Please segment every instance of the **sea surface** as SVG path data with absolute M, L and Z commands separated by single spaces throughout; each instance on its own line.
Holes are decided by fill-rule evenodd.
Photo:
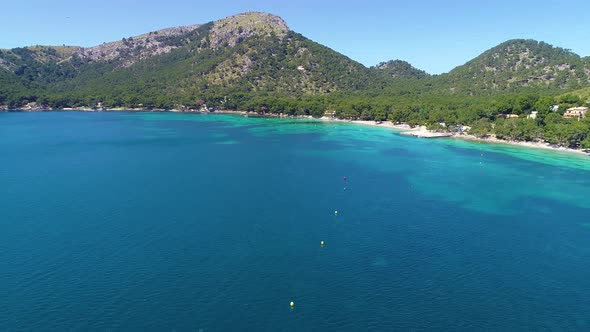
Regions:
M 211 114 L 46 112 L 42 113 L 0 113 L 0 331 L 265 331 L 542 330 L 561 331 L 590 330 L 590 157 L 559 152 L 445 139 L 431 140 L 400 136 L 396 130 L 307 119 L 273 119 Z

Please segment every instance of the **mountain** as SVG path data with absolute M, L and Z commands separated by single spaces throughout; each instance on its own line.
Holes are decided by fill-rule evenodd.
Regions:
M 286 23 L 279 17 L 264 13 L 249 12 L 209 23 L 162 30 L 90 48 L 74 47 L 33 47 L 4 50 L 0 53 L 0 67 L 18 76 L 25 86 L 46 96 L 43 101 L 57 107 L 70 106 L 76 104 L 93 104 L 100 100 L 112 106 L 121 104 L 129 106 L 140 104 L 158 107 L 170 107 L 172 103 L 193 104 L 202 99 L 223 98 L 232 94 L 249 94 L 285 96 L 290 97 L 323 94 L 339 91 L 365 88 L 369 85 L 370 70 L 362 65 L 289 29 Z
M 425 97 L 448 96 L 496 95 L 535 89 L 556 94 L 568 90 L 590 86 L 590 57 L 582 58 L 570 51 L 532 40 L 510 40 L 495 47 L 446 74 L 431 76 L 401 60 L 384 62 L 369 68 L 290 29 L 280 17 L 261 12 L 247 12 L 212 22 L 165 29 L 92 47 L 64 46 L 32 46 L 0 51 L 0 105 L 20 106 L 32 102 L 56 108 L 102 105 L 109 107 L 171 108 L 179 106 L 195 107 L 203 103 L 230 108 L 257 107 L 264 98 L 302 99 L 325 96 L 333 96 L 314 106 L 316 112 L 336 103 L 337 99 L 359 96 L 382 97 L 404 97 L 408 106 Z M 372 107 L 365 105 L 356 107 L 368 111 Z
M 15 95 L 21 95 L 27 90 L 25 86 L 20 82 L 20 78 L 12 72 L 2 69 L 0 69 L 0 106 L 2 106 L 2 101 L 6 101 L 11 97 Z
M 443 89 L 453 93 L 482 94 L 487 94 L 517 91 L 522 88 L 563 89 L 571 89 L 590 84 L 590 63 L 571 51 L 533 40 L 516 39 L 507 41 L 483 53 L 474 59 L 461 66 L 457 67 L 447 74 L 442 75 L 438 83 Z
M 391 60 L 386 62 L 382 62 L 375 66 L 370 68 L 384 73 L 390 77 L 395 78 L 414 78 L 419 79 L 431 76 L 424 71 L 414 67 L 409 63 L 405 61 L 401 60 Z
M 577 90 L 569 91 L 558 96 L 559 100 L 566 98 L 570 99 L 571 101 L 573 98 L 574 103 L 577 101 L 581 101 L 581 102 L 586 104 L 590 104 L 590 87 L 586 87 L 586 88 L 579 89 Z

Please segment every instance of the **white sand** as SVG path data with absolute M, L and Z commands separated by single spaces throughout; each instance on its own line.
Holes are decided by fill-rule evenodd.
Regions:
M 585 155 L 589 155 L 589 153 L 582 150 L 577 149 L 573 149 L 554 145 L 544 142 L 527 142 L 521 141 L 505 140 L 499 139 L 492 135 L 487 138 L 482 138 L 467 134 L 453 134 L 451 138 L 466 140 L 478 141 L 483 142 L 495 144 L 503 144 L 526 147 L 531 148 L 538 148 L 559 151 L 568 152 Z
M 568 152 L 585 155 L 589 155 L 589 153 L 582 150 L 557 146 L 544 142 L 528 142 L 505 140 L 499 139 L 492 135 L 487 138 L 480 138 L 472 135 L 461 133 L 455 133 L 450 136 L 443 136 L 449 138 L 466 140 L 477 141 L 495 144 L 503 144 L 533 148 L 538 148 L 559 151 Z M 406 124 L 396 125 L 388 121 L 384 121 L 379 123 L 374 121 L 352 120 L 345 120 L 326 117 L 322 117 L 321 120 L 329 121 L 342 122 L 388 128 L 396 129 L 402 131 L 401 134 L 405 132 L 412 132 L 407 134 L 408 136 L 429 137 L 438 137 L 440 133 L 431 130 L 427 130 L 425 126 L 421 126 L 413 128 Z

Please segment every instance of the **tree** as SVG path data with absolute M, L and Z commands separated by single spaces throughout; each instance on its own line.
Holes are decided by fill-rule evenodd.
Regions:
M 555 99 L 551 96 L 541 96 L 534 104 L 533 106 L 534 110 L 538 111 L 541 115 L 547 114 L 552 111 L 551 110 L 550 108 L 555 104 Z
M 587 135 L 585 139 L 581 142 L 580 147 L 584 149 L 590 149 L 590 135 Z
M 562 103 L 569 104 L 576 104 L 580 102 L 580 97 L 576 95 L 571 94 L 567 94 L 567 95 L 562 96 L 559 101 Z
M 481 118 L 472 123 L 470 128 L 468 132 L 470 134 L 479 137 L 483 137 L 487 136 L 494 131 L 493 130 L 492 124 L 490 120 L 486 118 Z

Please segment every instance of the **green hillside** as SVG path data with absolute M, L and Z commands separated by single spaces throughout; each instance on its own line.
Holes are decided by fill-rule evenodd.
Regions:
M 572 147 L 590 147 L 590 120 L 564 119 L 562 115 L 567 108 L 574 106 L 590 106 L 590 57 L 583 58 L 567 50 L 534 40 L 511 40 L 494 47 L 446 74 L 432 76 L 402 60 L 390 61 L 368 68 L 291 30 L 280 17 L 265 13 L 247 12 L 209 23 L 169 28 L 88 48 L 73 46 L 33 46 L 0 51 L 0 108 L 21 108 L 32 102 L 47 108 L 91 107 L 157 109 L 196 109 L 204 106 L 285 114 L 322 116 L 326 111 L 341 118 L 401 122 L 442 130 L 452 130 L 467 125 L 475 135 L 493 134 L 500 138 L 520 140 L 540 140 Z
M 590 61 L 566 50 L 533 40 L 511 40 L 494 47 L 476 58 L 446 74 L 431 76 L 401 60 L 390 61 L 368 68 L 289 29 L 286 23 L 279 17 L 264 13 L 248 12 L 205 24 L 165 29 L 89 48 L 70 46 L 37 46 L 0 51 L 0 70 L 6 82 L 2 93 L 3 103 L 16 107 L 33 100 L 54 108 L 83 106 L 90 107 L 100 102 L 109 107 L 140 107 L 171 108 L 179 105 L 190 107 L 205 102 L 211 105 L 240 108 L 251 105 L 244 102 L 262 98 L 310 98 L 314 97 L 347 98 L 352 96 L 395 97 L 399 102 L 425 100 L 433 96 L 492 96 L 520 93 L 554 95 L 590 85 Z
M 543 91 L 572 89 L 590 85 L 590 66 L 581 57 L 567 50 L 541 42 L 530 40 L 517 39 L 505 42 L 489 50 L 472 60 L 461 66 L 457 67 L 447 74 L 441 75 L 436 83 L 443 93 L 476 95 L 487 94 L 496 94 L 526 90 L 539 90 Z
M 102 56 L 96 56 L 96 50 L 84 50 L 77 52 L 60 52 L 51 47 L 13 49 L 0 55 L 23 83 L 38 89 L 41 101 L 53 107 L 68 107 L 94 104 L 100 100 L 110 106 L 130 106 L 145 105 L 168 108 L 176 104 L 194 105 L 200 100 L 227 99 L 227 95 L 244 94 L 251 96 L 267 96 L 293 97 L 328 94 L 339 91 L 365 89 L 369 86 L 371 74 L 368 68 L 330 49 L 289 30 L 285 23 L 278 17 L 261 13 L 247 13 L 199 26 L 192 30 L 158 38 L 159 48 L 168 52 L 154 52 L 142 57 L 147 46 L 136 38 L 129 38 L 115 46 L 110 45 L 110 53 L 102 52 Z
M 375 66 L 370 68 L 379 71 L 392 78 L 414 78 L 419 79 L 429 77 L 430 75 L 424 71 L 414 67 L 409 63 L 405 61 L 401 60 L 391 60 L 386 62 L 382 62 Z

